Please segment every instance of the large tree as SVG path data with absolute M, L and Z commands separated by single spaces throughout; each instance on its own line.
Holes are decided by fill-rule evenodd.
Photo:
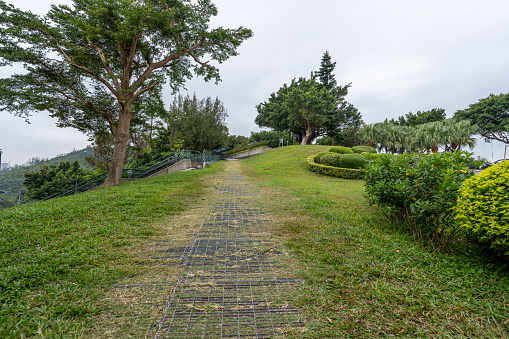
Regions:
M 507 94 L 500 94 L 498 95 L 490 94 L 487 98 L 481 99 L 476 103 L 469 105 L 468 109 L 458 111 L 453 116 L 458 119 L 469 119 L 472 125 L 477 125 L 479 134 L 486 139 L 500 141 L 509 145 L 509 93 Z
M 390 122 L 397 125 L 406 126 L 415 126 L 427 123 L 445 120 L 446 116 L 445 109 L 439 108 L 434 108 L 427 111 L 418 111 L 414 114 L 415 113 L 410 112 L 403 116 L 399 116 L 398 120 L 391 119 Z
M 0 0 L 0 65 L 22 64 L 27 71 L 23 74 L 16 74 L 0 81 L 0 108 L 26 118 L 34 111 L 48 110 L 51 116 L 58 119 L 58 125 L 62 127 L 72 127 L 89 134 L 106 129 L 114 136 L 114 152 L 105 186 L 117 184 L 121 177 L 130 131 L 131 119 L 144 119 L 143 112 L 132 111 L 134 103 L 163 82 L 167 82 L 175 91 L 195 74 L 207 80 L 220 80 L 218 68 L 210 64 L 205 58 L 222 62 L 237 54 L 237 49 L 243 41 L 253 35 L 249 29 L 209 28 L 210 17 L 217 15 L 217 8 L 208 0 L 73 0 L 73 6 L 54 5 L 46 15 L 41 17 L 29 12 L 22 11 Z
M 167 123 L 167 130 L 161 134 L 169 136 L 168 140 L 170 144 L 177 140 L 182 140 L 185 149 L 194 150 L 209 150 L 221 146 L 226 139 L 228 131 L 224 121 L 227 117 L 227 111 L 222 102 L 217 98 L 213 99 L 209 97 L 202 99 L 198 99 L 195 94 L 192 97 L 188 95 L 184 96 L 180 95 L 176 96 L 169 109 Z M 167 145 L 171 147 L 174 145 Z
M 276 131 L 287 131 L 293 133 L 302 145 L 311 144 L 315 138 L 325 135 L 333 138 L 348 128 L 358 128 L 362 122 L 360 114 L 356 108 L 345 100 L 350 84 L 343 86 L 338 86 L 333 73 L 335 65 L 331 60 L 329 53 L 325 51 L 319 71 L 311 73 L 311 79 L 301 78 L 292 80 L 290 85 L 283 85 L 276 93 L 272 93 L 268 101 L 257 105 L 258 115 L 254 121 L 260 126 L 272 128 Z

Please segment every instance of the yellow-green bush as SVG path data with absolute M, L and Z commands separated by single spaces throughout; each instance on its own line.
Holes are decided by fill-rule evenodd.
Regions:
M 309 166 L 312 171 L 325 175 L 332 176 L 340 178 L 349 179 L 364 179 L 364 171 L 360 169 L 339 168 L 337 167 L 329 166 L 318 164 L 314 162 L 314 154 L 313 156 L 308 157 L 307 161 Z
M 460 222 L 460 226 L 467 229 L 475 235 L 482 242 L 490 243 L 490 247 L 499 253 L 509 255 L 509 161 L 505 161 L 500 164 L 495 165 L 483 171 L 478 175 L 472 177 L 464 182 L 459 190 L 458 201 L 456 209 L 456 217 Z

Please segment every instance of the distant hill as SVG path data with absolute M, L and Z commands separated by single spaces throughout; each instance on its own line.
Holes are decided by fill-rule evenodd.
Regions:
M 89 165 L 86 164 L 85 160 L 85 156 L 92 154 L 92 146 L 79 150 L 74 150 L 67 154 L 61 154 L 51 159 L 32 158 L 25 165 L 16 165 L 7 170 L 0 171 L 0 191 L 8 192 L 5 194 L 0 194 L 0 209 L 11 207 L 17 205 L 20 189 L 24 189 L 22 183 L 24 179 L 23 173 L 24 174 L 30 171 L 37 171 L 43 163 L 49 164 L 53 163 L 57 165 L 62 161 L 68 161 L 72 162 L 77 160 L 81 165 L 83 167 L 91 169 Z

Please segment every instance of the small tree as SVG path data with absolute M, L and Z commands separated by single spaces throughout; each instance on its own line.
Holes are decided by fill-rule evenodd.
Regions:
M 115 185 L 120 181 L 130 133 L 130 126 L 133 119 L 147 120 L 142 111 L 133 111 L 133 104 L 166 80 L 175 91 L 195 74 L 208 80 L 220 81 L 218 68 L 203 59 L 207 57 L 220 63 L 237 54 L 237 49 L 243 41 L 253 35 L 249 29 L 209 28 L 210 17 L 217 15 L 217 10 L 210 0 L 193 1 L 189 0 L 73 0 L 73 6 L 61 5 L 53 6 L 45 16 L 40 17 L 30 12 L 24 12 L 0 0 L 0 63 L 4 65 L 23 64 L 26 69 L 26 74 L 15 74 L 9 78 L 0 80 L 0 108 L 25 118 L 29 117 L 29 112 L 46 110 L 57 119 L 60 127 L 72 127 L 89 134 L 94 134 L 98 131 L 109 131 L 115 140 L 111 164 L 105 186 Z
M 81 168 L 79 162 L 75 160 L 72 164 L 66 161 L 60 163 L 57 167 L 54 163 L 49 165 L 43 164 L 39 171 L 31 171 L 24 174 L 25 179 L 24 179 L 23 184 L 27 190 L 27 197 L 31 199 L 40 200 L 50 196 L 75 185 L 75 181 L 83 181 L 88 173 L 87 171 Z

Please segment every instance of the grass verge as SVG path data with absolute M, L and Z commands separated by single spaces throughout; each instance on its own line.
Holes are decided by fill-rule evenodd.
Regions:
M 100 318 L 101 304 L 110 286 L 133 277 L 141 276 L 148 265 L 146 253 L 150 251 L 149 240 L 163 237 L 171 237 L 171 232 L 165 227 L 170 217 L 183 211 L 203 195 L 207 176 L 220 168 L 221 164 L 216 164 L 199 171 L 187 171 L 133 182 L 72 196 L 0 211 L 0 338 L 36 337 L 86 337 L 92 335 L 89 331 Z
M 277 232 L 301 267 L 300 274 L 306 281 L 298 293 L 293 295 L 293 302 L 300 306 L 307 319 L 306 331 L 298 336 L 317 338 L 328 337 L 346 338 L 381 337 L 447 337 L 509 338 L 509 282 L 507 265 L 486 256 L 474 248 L 464 248 L 448 254 L 437 254 L 405 233 L 392 228 L 377 208 L 369 206 L 364 197 L 364 181 L 328 177 L 311 172 L 306 162 L 308 156 L 326 150 L 328 146 L 292 146 L 272 150 L 242 162 L 246 173 L 257 179 L 258 185 L 263 186 L 268 209 L 279 223 Z

